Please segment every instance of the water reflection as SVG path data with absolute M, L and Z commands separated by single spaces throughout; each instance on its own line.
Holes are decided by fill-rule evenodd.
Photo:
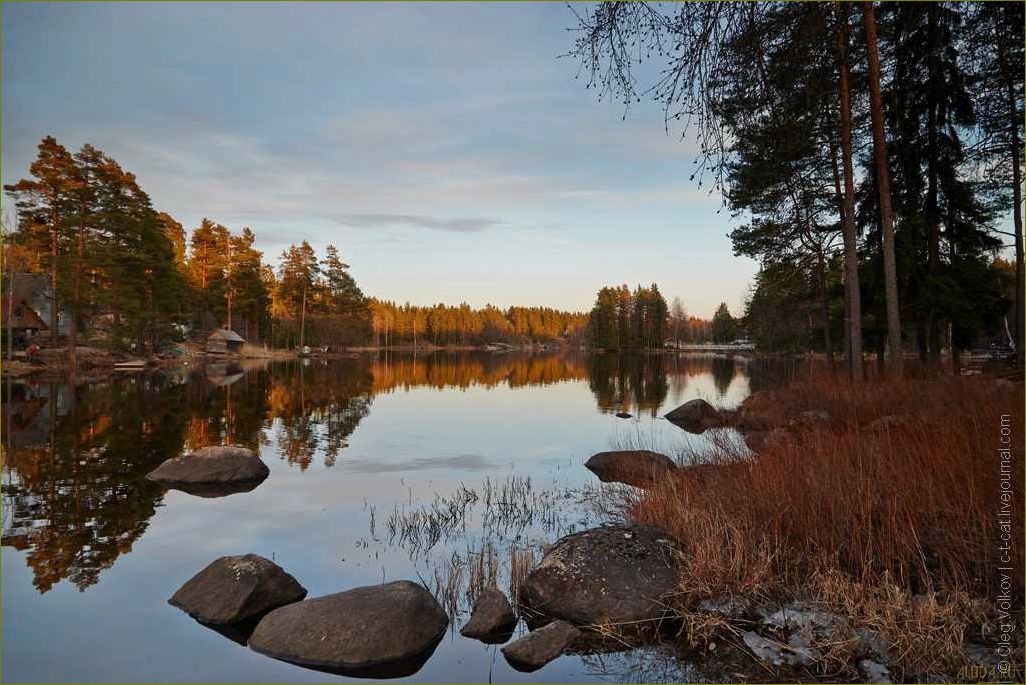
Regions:
M 726 406 L 738 403 L 748 393 L 749 377 L 746 361 L 716 356 L 544 354 L 434 354 L 426 355 L 379 355 L 331 361 L 309 360 L 244 367 L 221 364 L 185 371 L 167 371 L 72 387 L 62 383 L 8 384 L 3 389 L 3 545 L 24 551 L 38 591 L 45 593 L 65 577 L 81 591 L 89 587 L 123 554 L 129 552 L 164 499 L 165 489 L 143 477 L 166 459 L 209 445 L 234 444 L 255 449 L 270 445 L 286 464 L 305 472 L 319 458 L 323 467 L 334 466 L 363 419 L 369 415 L 374 397 L 420 388 L 455 389 L 539 386 L 586 381 L 601 413 L 624 410 L 653 417 L 666 405 L 693 395 L 713 397 Z M 429 469 L 480 471 L 497 467 L 493 458 L 455 444 L 450 455 L 432 456 L 413 455 L 397 460 L 362 459 L 346 465 L 354 473 L 413 473 Z

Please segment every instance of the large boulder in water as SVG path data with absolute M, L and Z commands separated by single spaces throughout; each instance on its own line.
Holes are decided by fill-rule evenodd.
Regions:
M 602 482 L 618 482 L 639 487 L 647 487 L 676 468 L 676 464 L 668 456 L 649 450 L 603 451 L 594 455 L 585 463 L 585 467 L 595 473 Z
M 503 592 L 495 588 L 487 588 L 481 592 L 475 601 L 469 621 L 461 628 L 460 632 L 463 636 L 481 640 L 488 643 L 501 643 L 509 639 L 517 624 L 518 620 L 509 601 Z
M 240 556 L 226 556 L 215 560 L 186 582 L 168 601 L 203 623 L 215 625 L 239 623 L 255 619 L 276 608 L 302 600 L 307 594 L 306 589 L 274 562 L 253 553 Z
M 664 415 L 666 419 L 687 431 L 697 433 L 704 432 L 707 428 L 722 424 L 722 418 L 719 412 L 709 403 L 705 399 L 697 398 L 683 404 Z
M 511 666 L 517 670 L 527 672 L 535 671 L 559 656 L 571 642 L 581 636 L 581 631 L 565 621 L 554 621 L 502 648 L 503 654 Z
M 282 607 L 271 612 L 260 621 L 249 640 L 250 648 L 262 654 L 296 664 L 356 677 L 399 677 L 416 673 L 431 654 L 446 630 L 449 618 L 431 593 L 418 584 L 408 581 L 396 581 L 381 585 L 360 587 Z
M 246 448 L 230 446 L 213 446 L 202 448 L 184 456 L 168 459 L 146 476 L 147 480 L 155 481 L 170 487 L 201 496 L 218 496 L 251 490 L 268 477 L 269 469 L 254 452 Z
M 679 580 L 678 556 L 674 542 L 667 534 L 652 526 L 636 525 L 613 525 L 588 530 L 561 538 L 547 551 L 538 567 L 530 573 L 521 588 L 520 599 L 522 604 L 535 613 L 580 625 L 631 624 L 660 621 L 666 613 L 664 598 L 676 590 Z

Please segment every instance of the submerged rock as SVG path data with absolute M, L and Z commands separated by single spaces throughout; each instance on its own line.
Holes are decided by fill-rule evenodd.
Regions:
M 228 446 L 215 446 L 202 448 L 184 456 L 168 459 L 146 476 L 147 480 L 155 481 L 170 487 L 202 496 L 216 496 L 251 490 L 261 483 L 269 474 L 269 469 L 255 453 L 247 448 Z
M 292 576 L 270 560 L 254 554 L 227 556 L 215 560 L 186 582 L 168 601 L 194 618 L 211 626 L 251 621 L 276 608 L 302 600 L 308 592 Z
M 460 633 L 464 636 L 492 643 L 504 642 L 509 639 L 517 624 L 518 620 L 509 601 L 503 592 L 495 588 L 486 588 L 478 597 L 474 604 L 469 621 L 461 628 Z
M 640 525 L 615 525 L 592 529 L 564 537 L 547 550 L 540 564 L 528 576 L 521 588 L 520 601 L 528 609 L 542 616 L 565 620 L 578 625 L 631 624 L 660 621 L 668 613 L 663 598 L 676 590 L 679 579 L 678 557 L 675 544 L 669 536 L 655 527 Z
M 415 673 L 427 660 L 442 637 L 448 624 L 448 616 L 432 595 L 420 585 L 409 581 L 396 581 L 381 585 L 360 587 L 282 607 L 271 612 L 261 620 L 249 640 L 250 647 L 261 654 L 292 663 L 356 677 L 399 677 Z
M 667 473 L 676 469 L 676 464 L 668 456 L 647 450 L 603 451 L 594 455 L 585 463 L 585 467 L 597 475 L 602 482 L 617 482 L 640 487 L 647 487 Z
M 519 671 L 530 672 L 538 669 L 559 656 L 573 640 L 581 636 L 581 631 L 565 621 L 557 620 L 532 632 L 502 648 L 502 653 L 511 666 Z
M 722 417 L 716 409 L 704 399 L 696 398 L 683 404 L 664 415 L 666 419 L 687 431 L 697 433 L 704 432 L 707 428 L 722 424 Z

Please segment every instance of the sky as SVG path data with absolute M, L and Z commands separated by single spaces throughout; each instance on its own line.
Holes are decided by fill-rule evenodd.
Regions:
M 657 283 L 668 301 L 678 295 L 692 314 L 709 318 L 721 300 L 738 314 L 757 264 L 733 255 L 727 235 L 735 221 L 718 198 L 689 179 L 696 151 L 674 130 L 667 132 L 659 104 L 642 102 L 626 113 L 622 104 L 600 101 L 567 53 L 573 41 L 574 14 L 562 3 L 418 3 L 398 3 L 4 3 L 2 7 L 2 179 L 5 184 L 26 176 L 40 138 L 52 134 L 70 150 L 91 142 L 135 174 L 159 211 L 167 211 L 191 231 L 205 216 L 236 230 L 252 227 L 266 260 L 273 264 L 288 245 L 306 239 L 319 251 L 336 244 L 364 293 L 397 302 L 532 305 L 587 311 L 601 285 Z

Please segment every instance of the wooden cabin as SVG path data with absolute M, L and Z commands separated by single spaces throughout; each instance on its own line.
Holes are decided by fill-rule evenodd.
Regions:
M 4 295 L 0 304 L 0 321 L 2 321 L 2 339 L 6 345 L 8 332 L 12 334 L 16 346 L 23 347 L 27 345 L 41 332 L 48 331 L 49 327 L 37 311 L 23 298 L 15 296 Z
M 245 341 L 240 335 L 229 329 L 216 329 L 207 337 L 205 349 L 206 352 L 215 354 L 238 353 Z

